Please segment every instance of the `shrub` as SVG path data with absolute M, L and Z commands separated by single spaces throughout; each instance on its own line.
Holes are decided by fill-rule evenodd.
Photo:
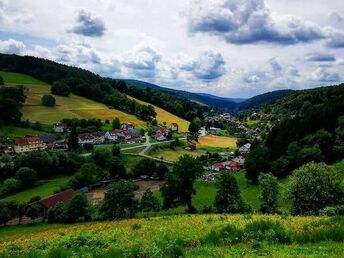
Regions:
M 70 92 L 70 88 L 69 87 L 66 83 L 62 82 L 54 82 L 52 86 L 51 87 L 51 93 L 55 95 L 65 96 L 69 96 Z
M 343 215 L 344 215 L 344 205 L 338 205 L 336 206 L 330 206 L 326 207 L 320 211 L 320 215 L 332 216 Z
M 275 177 L 270 174 L 263 174 L 259 176 L 259 182 L 261 189 L 261 197 L 260 195 L 261 204 L 260 211 L 263 213 L 273 214 L 278 213 L 278 208 L 279 188 L 278 183 L 276 177 Z
M 26 167 L 22 167 L 17 171 L 16 176 L 17 179 L 20 180 L 22 187 L 26 188 L 34 186 L 37 182 L 37 172 L 34 170 L 30 168 Z
M 56 102 L 55 98 L 51 95 L 43 95 L 42 99 L 41 100 L 42 105 L 45 106 L 51 107 L 55 106 Z
M 20 181 L 14 178 L 7 178 L 3 183 L 3 188 L 2 193 L 5 194 L 10 194 L 14 193 L 21 188 L 21 184 Z

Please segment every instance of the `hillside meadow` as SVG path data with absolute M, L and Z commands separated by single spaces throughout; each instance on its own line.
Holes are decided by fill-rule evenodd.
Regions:
M 270 257 L 340 257 L 344 250 L 344 219 L 337 217 L 332 218 L 324 217 L 299 217 L 271 215 L 248 215 L 185 215 L 123 220 L 111 222 L 100 222 L 69 225 L 43 224 L 9 227 L 0 229 L 0 257 L 157 257 L 255 257 L 259 256 Z
M 97 118 L 103 120 L 111 120 L 117 117 L 123 122 L 134 122 L 137 126 L 145 128 L 146 127 L 146 123 L 135 116 L 115 109 L 109 109 L 106 105 L 93 101 L 89 99 L 72 94 L 68 97 L 58 96 L 54 95 L 56 102 L 56 107 L 46 107 L 41 105 L 41 99 L 44 94 L 50 94 L 50 86 L 47 84 L 27 75 L 8 72 L 0 72 L 0 76 L 2 76 L 7 85 L 24 85 L 28 90 L 27 95 L 27 99 L 22 110 L 24 120 L 29 120 L 34 122 L 38 121 L 44 124 L 51 124 L 59 121 L 64 118 Z M 179 124 L 181 131 L 186 132 L 188 129 L 189 122 L 170 113 L 158 107 L 154 107 L 157 113 L 157 120 L 161 123 L 165 122 L 169 125 L 174 122 Z M 150 104 L 137 100 L 139 102 L 145 104 Z

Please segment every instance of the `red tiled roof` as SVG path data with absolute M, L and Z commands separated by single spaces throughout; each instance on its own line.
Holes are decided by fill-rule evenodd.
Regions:
M 221 163 L 217 163 L 213 165 L 215 166 L 213 167 L 220 168 L 225 168 L 225 166 Z
M 29 144 L 35 142 L 42 142 L 42 140 L 38 137 L 27 137 L 27 139 L 26 137 L 27 141 Z
M 21 139 L 17 139 L 15 142 L 16 145 L 23 146 L 28 144 L 27 141 L 27 139 L 25 138 L 19 138 Z
M 17 139 L 15 142 L 16 145 L 23 146 L 28 145 L 32 143 L 38 142 L 42 142 L 42 139 L 38 138 L 40 137 L 35 137 L 31 136 L 30 137 L 26 137 Z
M 69 189 L 62 192 L 56 194 L 47 198 L 40 200 L 39 203 L 47 209 L 54 207 L 57 203 L 62 202 L 66 203 L 67 202 L 71 199 L 72 199 L 75 193 L 76 192 L 72 189 Z

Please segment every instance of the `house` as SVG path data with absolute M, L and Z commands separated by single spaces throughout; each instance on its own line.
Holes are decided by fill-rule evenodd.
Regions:
M 134 124 L 129 122 L 130 123 L 123 123 L 121 126 L 121 130 L 128 131 L 132 129 L 135 129 L 135 125 Z
M 54 142 L 58 140 L 58 137 L 56 135 L 44 134 L 39 137 L 47 146 L 47 148 L 52 148 L 54 146 Z
M 166 128 L 162 127 L 161 127 L 156 131 L 155 135 L 155 139 L 158 141 L 163 141 L 167 139 L 166 137 L 167 133 L 167 132 Z
M 221 128 L 211 127 L 210 126 L 209 131 L 212 135 L 213 134 L 217 135 L 220 134 L 221 130 Z
M 64 150 L 68 149 L 68 145 L 65 139 L 60 139 L 62 140 L 56 140 L 53 144 L 53 149 L 55 150 L 57 149 Z
M 43 207 L 44 213 L 44 217 L 46 217 L 47 213 L 48 210 L 55 207 L 57 203 L 61 202 L 66 203 L 71 200 L 74 196 L 75 195 L 75 191 L 72 189 L 70 189 L 66 190 L 41 200 L 37 202 Z
M 58 133 L 62 133 L 66 131 L 67 129 L 67 125 L 63 123 L 55 123 L 53 126 L 53 128 L 54 132 Z
M 103 144 L 105 141 L 105 133 L 101 132 L 95 132 L 91 134 L 94 138 L 94 144 Z
M 231 171 L 236 172 L 240 171 L 241 167 L 241 165 L 237 162 L 233 160 L 229 163 L 229 167 Z
M 112 142 L 118 141 L 122 139 L 125 140 L 130 140 L 132 138 L 128 131 L 124 130 L 117 129 L 110 131 L 109 131 L 105 133 L 105 139 Z
M 216 163 L 212 166 L 212 170 L 219 172 L 223 170 L 224 168 L 225 170 L 225 165 L 222 163 Z
M 128 129 L 128 134 L 129 134 L 131 138 L 140 138 L 142 135 L 142 133 L 140 129 L 134 128 L 129 130 Z
M 240 155 L 240 156 L 237 157 L 232 160 L 236 162 L 239 163 L 242 167 L 245 163 L 245 158 L 244 157 Z
M 251 144 L 249 143 L 247 143 L 239 148 L 239 153 L 243 154 L 244 153 L 249 153 L 251 148 Z
M 35 137 L 30 136 L 22 138 L 16 140 L 14 149 L 15 153 L 22 153 L 40 150 L 43 150 L 47 148 L 47 146 L 39 137 Z
M 95 139 L 93 135 L 89 133 L 82 133 L 84 134 L 79 134 L 78 137 L 78 141 L 79 145 L 89 144 L 93 144 L 95 143 Z
M 177 123 L 172 123 L 170 127 L 170 130 L 173 132 L 178 132 L 179 131 L 179 127 Z

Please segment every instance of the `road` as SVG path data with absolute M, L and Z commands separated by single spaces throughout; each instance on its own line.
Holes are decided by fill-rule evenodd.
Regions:
M 150 138 L 146 132 L 145 136 L 146 140 L 144 144 L 142 145 L 135 146 L 123 148 L 122 147 L 121 151 L 129 150 L 145 147 L 142 151 L 138 153 L 138 155 L 147 158 L 152 159 L 157 161 L 162 162 L 169 164 L 173 164 L 173 162 L 160 159 L 160 158 L 153 157 L 147 154 L 147 152 L 152 146 L 156 145 L 160 145 L 173 142 L 175 140 L 173 140 L 158 142 L 151 143 L 150 140 Z M 79 155 L 85 157 L 92 155 L 91 154 L 93 153 L 86 153 L 84 154 Z M 179 138 L 180 141 L 186 140 L 186 137 L 182 138 Z

